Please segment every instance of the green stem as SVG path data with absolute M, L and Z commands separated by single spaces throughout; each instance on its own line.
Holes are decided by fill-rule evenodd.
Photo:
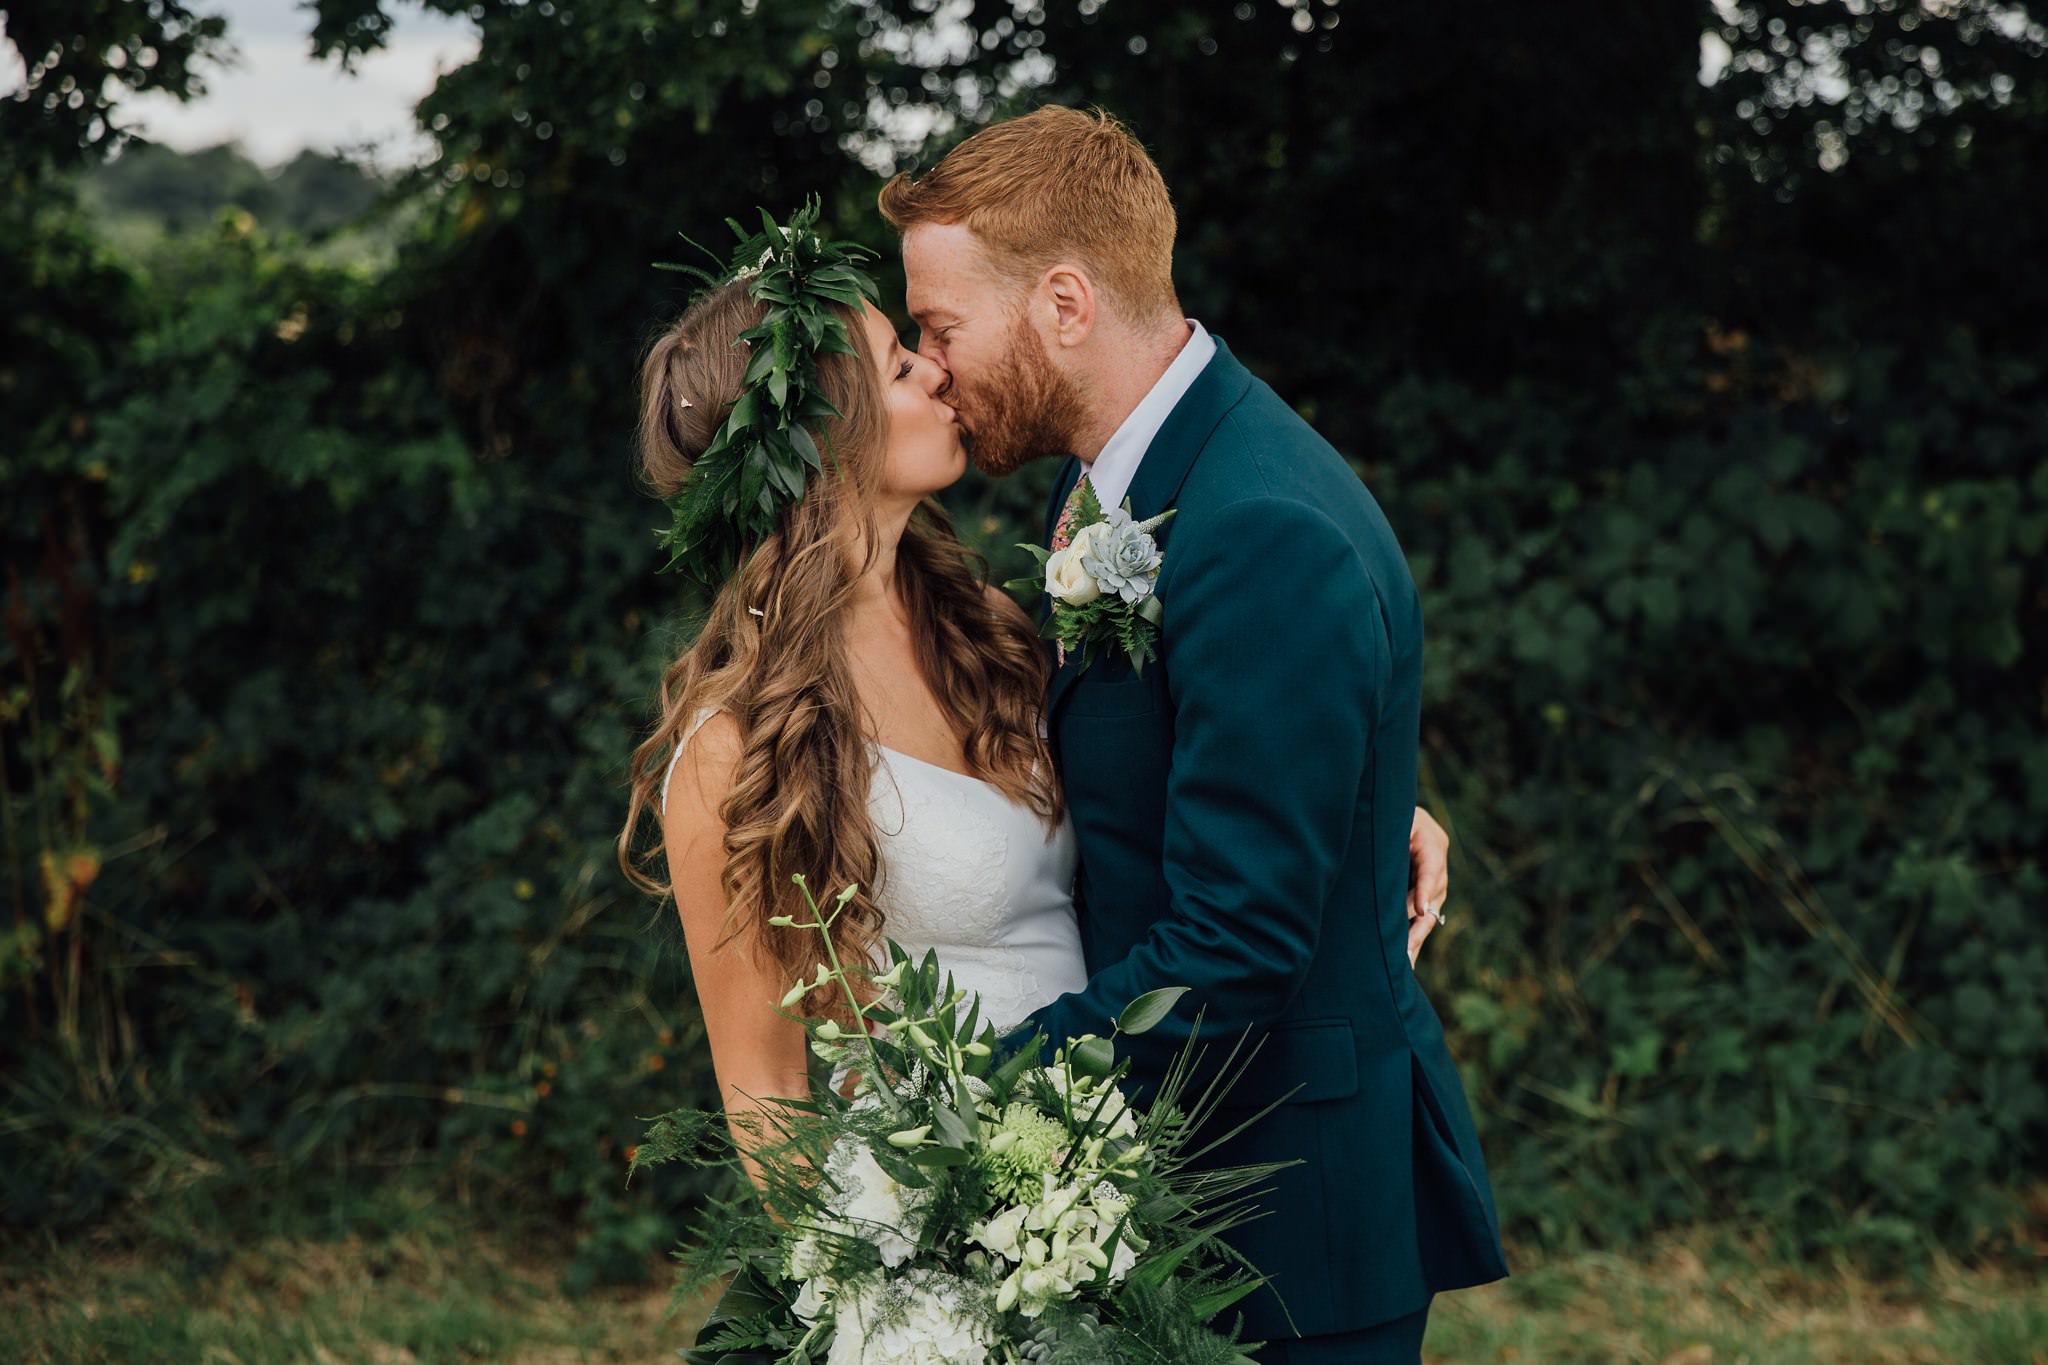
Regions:
M 805 878 L 800 873 L 793 876 L 814 918 L 811 926 L 820 932 L 832 978 L 840 984 L 848 1005 L 859 1026 L 860 1037 L 870 1056 L 875 1089 L 893 1115 L 901 1116 L 904 1110 L 892 1087 L 885 1083 L 881 1059 L 868 1030 L 865 1009 L 854 996 L 849 979 L 842 966 L 830 933 L 831 923 L 850 898 L 853 888 L 841 894 L 839 905 L 830 920 L 823 914 L 809 889 Z

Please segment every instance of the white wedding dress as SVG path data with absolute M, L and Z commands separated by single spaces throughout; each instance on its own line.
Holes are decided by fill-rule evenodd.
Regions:
M 875 761 L 868 801 L 883 859 L 883 875 L 877 894 L 885 937 L 895 940 L 916 960 L 932 949 L 960 988 L 981 997 L 983 1018 L 1002 1030 L 1063 993 L 1080 990 L 1087 982 L 1073 904 L 1076 846 L 1070 821 L 1064 816 L 1050 836 L 1042 818 L 989 783 L 875 744 Z M 683 750 L 711 713 L 707 708 L 692 719 L 664 777 L 663 798 Z

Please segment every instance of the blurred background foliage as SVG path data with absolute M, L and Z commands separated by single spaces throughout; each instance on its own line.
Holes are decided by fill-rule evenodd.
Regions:
M 611 866 L 624 760 L 692 604 L 653 571 L 656 508 L 635 490 L 629 437 L 635 353 L 684 296 L 648 263 L 723 237 L 722 216 L 823 194 L 840 231 L 888 246 L 872 204 L 880 176 L 930 159 L 981 121 L 1050 100 L 1103 103 L 1152 147 L 1180 208 L 1183 301 L 1353 459 L 1401 534 L 1424 594 L 1429 643 L 1423 800 L 1455 833 L 1454 914 L 1422 965 L 1468 1075 L 1511 1235 L 1529 1251 L 1613 1244 L 1700 1220 L 1749 1226 L 1789 1255 L 2044 1251 L 2048 1048 L 2048 571 L 2048 234 L 2034 181 L 2048 149 L 2048 36 L 2020 5 L 1933 0 L 1604 4 L 893 0 L 430 0 L 476 22 L 482 46 L 419 107 L 439 155 L 391 182 L 318 155 L 266 174 L 230 148 L 186 156 L 119 141 L 123 92 L 185 92 L 226 33 L 202 5 L 53 2 L 6 15 L 28 82 L 0 115 L 0 521 L 7 552 L 0 651 L 6 923 L 0 925 L 0 1222 L 68 1235 L 174 1209 L 341 1208 L 353 1188 L 410 1175 L 473 1204 L 546 1208 L 578 1230 L 577 1282 L 637 1273 L 674 1235 L 690 1189 L 622 1180 L 640 1116 L 711 1095 L 703 1038 L 668 911 L 636 899 Z M 1051 469 L 997 485 L 970 475 L 950 501 L 1006 577 Z M 315 0 L 305 22 L 318 51 L 348 63 L 387 35 L 390 0 Z

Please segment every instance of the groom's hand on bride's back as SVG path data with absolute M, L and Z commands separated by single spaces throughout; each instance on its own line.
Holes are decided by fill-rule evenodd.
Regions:
M 1411 967 L 1415 965 L 1424 942 L 1441 920 L 1441 913 L 1448 894 L 1448 868 L 1449 836 L 1442 826 L 1422 808 L 1417 807 L 1412 821 L 1410 838 L 1411 884 L 1407 902 L 1408 932 L 1407 949 Z

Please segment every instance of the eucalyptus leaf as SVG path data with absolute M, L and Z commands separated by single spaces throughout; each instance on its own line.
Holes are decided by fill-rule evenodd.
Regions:
M 1069 1063 L 1078 1074 L 1098 1078 L 1108 1076 L 1115 1066 L 1115 1051 L 1113 1043 L 1109 1039 L 1097 1037 L 1081 1043 L 1069 1049 Z
M 1188 993 L 1189 988 L 1176 986 L 1160 988 L 1147 992 L 1131 1002 L 1118 1017 L 1117 1028 L 1122 1033 L 1132 1035 L 1143 1034 L 1165 1019 L 1177 1002 Z
M 957 1167 L 970 1164 L 974 1159 L 971 1153 L 960 1148 L 945 1146 L 928 1146 L 919 1148 L 910 1154 L 909 1160 L 918 1167 L 930 1170 Z

